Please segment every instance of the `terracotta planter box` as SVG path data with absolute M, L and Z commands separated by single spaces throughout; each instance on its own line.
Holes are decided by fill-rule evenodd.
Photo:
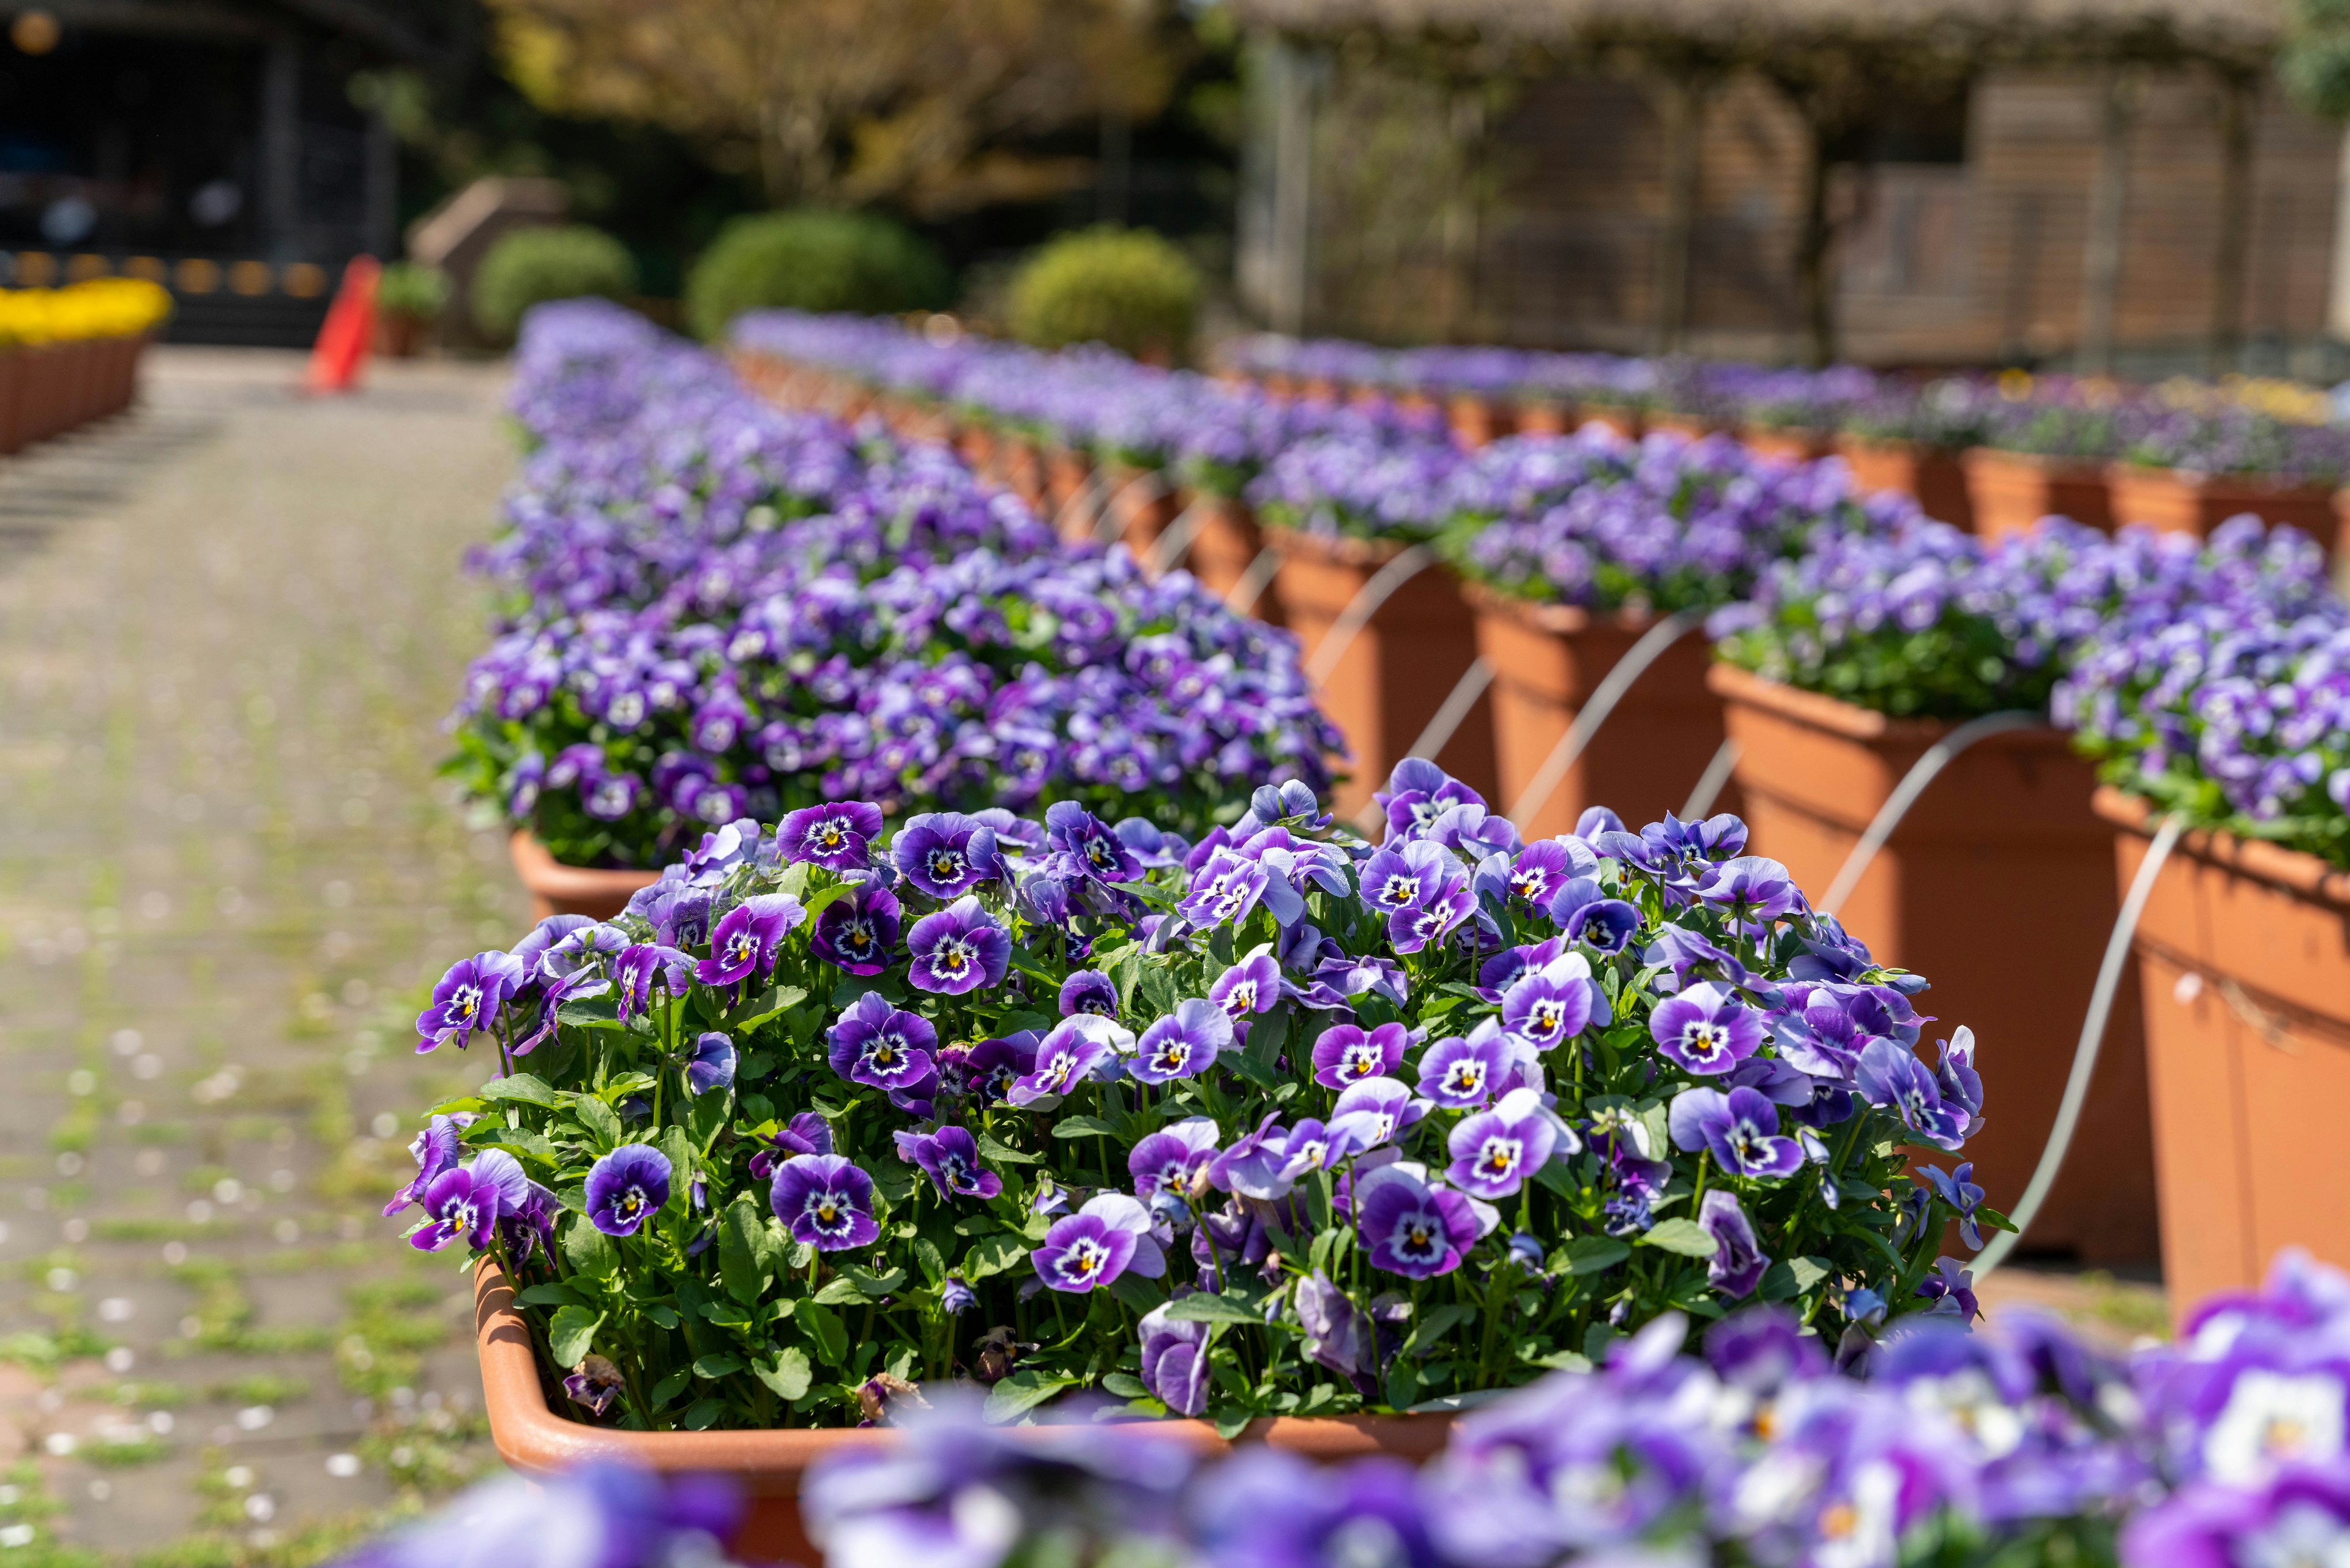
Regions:
M 2350 1104 L 2350 877 L 2313 856 L 2217 831 L 2185 833 L 2158 877 L 2135 939 L 2142 981 L 2156 1157 L 2162 1208 L 2164 1280 L 2176 1314 L 2215 1292 L 2257 1287 L 2275 1251 L 2296 1245 L 2337 1266 L 2350 1265 L 2350 1220 L 2345 1220 L 2344 1194 L 2350 1191 L 2350 1144 L 2340 1129 L 2342 1106 Z M 2116 831 L 2118 886 L 2127 888 L 2146 855 L 2158 815 L 2144 800 L 2101 787 L 2094 808 Z
M 1085 490 L 1092 467 L 1089 457 L 1081 451 L 1055 443 L 1045 451 L 1045 493 L 1049 509 L 1048 520 L 1056 524 L 1068 511 L 1073 501 Z
M 2106 469 L 2113 517 L 2116 524 L 2141 524 L 2159 531 L 2187 533 L 2201 538 L 2231 517 L 2250 512 L 2269 524 L 2287 524 L 2311 535 L 2331 552 L 2336 547 L 2339 530 L 2336 491 L 2325 486 L 2268 486 L 2243 475 L 2213 475 L 2118 462 Z
M 1749 426 L 1739 431 L 1739 440 L 1749 451 L 1759 456 L 1797 462 L 1814 461 L 1828 454 L 1833 449 L 1833 441 L 1826 432 L 1800 428 L 1768 428 Z
M 1221 597 L 1229 597 L 1264 548 L 1264 538 L 1250 506 L 1238 497 L 1195 495 L 1192 503 L 1206 513 L 1193 538 L 1184 565 L 1204 587 Z M 1274 625 L 1286 624 L 1279 600 L 1277 581 L 1267 584 L 1251 609 L 1255 618 Z
M 1965 471 L 1955 454 L 1945 450 L 1909 441 L 1884 441 L 1846 435 L 1836 440 L 1835 450 L 1852 470 L 1856 489 L 1864 495 L 1895 490 L 1913 496 L 1928 516 L 1967 531 L 1974 531 L 1974 515 Z
M 1719 432 L 1716 426 L 1700 417 L 1671 412 L 1655 411 L 1648 413 L 1644 421 L 1644 430 L 1648 432 L 1659 431 L 1679 435 L 1692 441 Z M 1594 415 L 1610 423 L 1604 415 Z
M 1179 514 L 1179 493 L 1168 475 L 1159 471 L 1139 469 L 1121 464 L 1105 468 L 1102 477 L 1109 510 L 1116 522 L 1116 535 L 1139 560 L 1148 560 L 1159 539 Z
M 526 1324 L 512 1307 L 512 1290 L 495 1264 L 485 1261 L 475 1271 L 476 1340 L 491 1437 L 502 1459 L 523 1473 L 547 1474 L 598 1459 L 623 1459 L 660 1473 L 723 1474 L 742 1487 L 750 1507 L 731 1547 L 740 1561 L 815 1563 L 823 1561 L 806 1536 L 798 1502 L 802 1477 L 817 1459 L 839 1449 L 892 1443 L 896 1435 L 886 1428 L 648 1433 L 575 1421 L 551 1406 Z M 1384 1454 L 1419 1463 L 1441 1450 L 1451 1428 L 1450 1415 L 1258 1419 L 1237 1440 L 1268 1445 L 1325 1463 Z M 1127 1429 L 1213 1454 L 1232 1448 L 1204 1420 L 1169 1419 L 1124 1424 Z
M 2029 531 L 2043 516 L 2057 514 L 2110 533 L 2114 522 L 2104 467 L 2096 464 L 1974 447 L 1960 454 L 1975 533 L 1985 540 L 1995 541 Z
M 1514 407 L 1513 419 L 1516 433 L 1529 435 L 1558 436 L 1567 434 L 1574 427 L 1575 410 L 1561 402 L 1546 400 L 1522 400 Z
M 1439 563 L 1416 573 L 1385 601 L 1347 646 L 1315 693 L 1316 701 L 1344 735 L 1352 753 L 1348 776 L 1334 792 L 1335 809 L 1347 818 L 1365 809 L 1478 656 L 1475 618 L 1450 569 Z M 1282 556 L 1275 584 L 1290 628 L 1302 640 L 1302 661 L 1310 668 L 1321 642 L 1359 591 L 1403 547 L 1391 541 L 1375 542 L 1274 527 L 1264 533 Z M 1503 810 L 1494 772 L 1490 691 L 1482 697 L 1434 760 Z
M 1478 651 L 1497 671 L 1490 691 L 1499 810 L 1513 810 L 1600 682 L 1659 618 L 1644 612 L 1597 613 L 1565 606 L 1535 604 L 1466 581 L 1461 590 L 1475 610 Z M 1523 830 L 1528 840 L 1570 832 L 1586 806 L 1604 804 L 1635 826 L 1680 810 L 1724 739 L 1721 700 L 1706 683 L 1711 647 L 1700 630 L 1683 637 L 1641 674 Z M 1713 809 L 1736 811 L 1738 803 L 1722 799 Z
M 558 862 L 527 830 L 520 830 L 510 837 L 510 857 L 524 888 L 532 899 L 534 921 L 558 914 L 576 914 L 607 921 L 619 916 L 635 892 L 659 880 L 658 871 L 608 869 L 574 867 Z
M 1954 1158 L 1970 1159 L 1994 1209 L 2012 1209 L 2027 1183 L 2051 1129 L 2118 902 L 2110 874 L 2111 830 L 2093 811 L 2094 770 L 2053 727 L 1995 733 L 1961 752 L 1927 789 L 1835 914 L 1883 961 L 1922 972 L 1933 982 L 1918 1005 L 1938 1018 L 1926 1040 L 1970 1025 L 1986 1093 L 1985 1123 Z M 1725 701 L 1727 731 L 1742 748 L 1736 770 L 1752 833 L 1749 851 L 1783 861 L 1806 894 L 1822 897 L 1884 801 L 1922 753 L 1955 726 L 1937 721 L 1899 720 L 1716 664 L 1708 679 Z M 2158 1231 L 2144 1046 L 2138 1010 L 2126 994 L 2115 1009 L 2071 1152 L 2025 1245 L 2100 1264 L 2141 1263 L 2157 1256 Z
M 1005 439 L 1002 451 L 1002 464 L 1004 482 L 1032 510 L 1043 514 L 1047 505 L 1045 483 L 1045 460 L 1035 442 L 1025 436 L 1012 436 Z
M 1512 409 L 1479 393 L 1458 393 L 1449 399 L 1446 410 L 1448 425 L 1455 440 L 1465 448 L 1475 450 L 1514 432 L 1515 425 Z
M 27 357 L 20 348 L 0 349 L 0 454 L 14 453 L 26 445 L 25 404 L 28 381 Z

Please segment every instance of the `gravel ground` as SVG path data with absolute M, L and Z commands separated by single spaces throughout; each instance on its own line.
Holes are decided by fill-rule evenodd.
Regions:
M 405 1171 L 411 1118 L 481 1064 L 412 1054 L 411 1022 L 432 979 L 455 956 L 513 940 L 525 917 L 494 832 L 471 830 L 437 774 L 442 719 L 481 632 L 481 599 L 458 569 L 464 545 L 484 535 L 514 453 L 497 412 L 503 369 L 458 364 L 385 367 L 360 395 L 323 402 L 293 396 L 296 356 L 172 348 L 154 356 L 140 410 L 0 465 L 0 992 L 9 1094 L 0 1101 L 0 1563 L 298 1563 L 494 1462 L 483 1438 L 464 1279 L 451 1260 L 411 1253 L 380 1209 Z

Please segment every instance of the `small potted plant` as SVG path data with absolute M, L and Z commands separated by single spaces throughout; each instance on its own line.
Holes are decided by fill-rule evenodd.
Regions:
M 1874 392 L 1845 407 L 1838 420 L 1835 449 L 1852 469 L 1856 486 L 1864 495 L 1896 490 L 1914 497 L 1926 515 L 1966 531 L 1974 532 L 1974 515 L 1960 452 L 1982 441 L 1990 391 L 1982 382 L 1952 376 L 1913 387 L 1881 380 Z
M 2247 514 L 2298 528 L 2332 549 L 2338 531 L 2336 494 L 2350 466 L 2350 435 L 2335 426 L 2289 422 L 2242 407 L 2224 406 L 2205 410 L 2146 405 L 2124 425 L 2122 457 L 2106 471 L 2116 520 L 2204 536 L 2230 517 Z
M 1916 976 L 1880 967 L 1721 818 L 1629 831 L 1596 811 L 1576 834 L 1525 845 L 1458 782 L 1415 760 L 1390 779 L 1377 846 L 1336 826 L 1301 784 L 1258 790 L 1240 820 L 1191 845 L 1141 819 L 1112 826 L 1069 802 L 1034 821 L 1000 811 L 920 816 L 889 836 L 876 804 L 840 800 L 714 832 L 613 923 L 565 918 L 452 968 L 417 1023 L 421 1046 L 481 1051 L 481 1087 L 435 1107 L 394 1210 L 414 1213 L 413 1246 L 476 1254 L 492 1435 L 524 1469 L 608 1452 L 733 1470 L 757 1482 L 775 1535 L 795 1528 L 792 1491 L 808 1462 L 962 1384 L 1006 1423 L 1091 1391 L 1204 1440 L 1250 1432 L 1313 1452 L 1433 1450 L 1445 1413 L 1558 1367 L 1584 1367 L 1658 1316 L 1781 1301 L 1825 1344 L 1946 1301 L 1955 1266 L 1936 1261 L 1945 1219 L 2001 1225 L 1960 1169 L 1913 1184 L 1907 1163 L 1962 1150 L 1983 1108 L 1966 1029 L 1928 1049 Z
M 2113 522 L 2105 466 L 2117 449 L 2119 394 L 2106 383 L 2068 381 L 2010 372 L 1998 379 L 1995 398 L 1986 400 L 1981 443 L 1960 453 L 1974 533 L 1991 542 L 2030 531 L 2043 516 L 2058 515 L 2108 531 Z
M 408 261 L 396 261 L 384 267 L 378 284 L 376 300 L 378 312 L 375 347 L 379 352 L 393 358 L 411 358 L 419 352 L 447 306 L 451 288 L 447 275 L 438 267 Z
M 2160 821 L 2178 813 L 2189 829 L 2159 873 L 2136 937 L 2150 1064 L 2166 1281 L 2178 1310 L 2209 1293 L 2251 1287 L 2278 1248 L 2304 1247 L 2339 1263 L 2348 1255 L 2334 1197 L 2350 1179 L 2345 1147 L 2328 1119 L 2349 1089 L 2342 1044 L 2350 1035 L 2350 616 L 2337 601 L 2294 605 L 2231 604 L 2116 626 L 2092 642 L 2058 691 L 2059 710 L 2106 782 L 2095 805 L 2116 835 L 2120 884 L 2132 883 Z

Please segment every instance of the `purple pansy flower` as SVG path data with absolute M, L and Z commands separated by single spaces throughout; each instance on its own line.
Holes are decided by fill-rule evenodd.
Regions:
M 712 1089 L 732 1087 L 739 1066 L 737 1051 L 730 1037 L 723 1033 L 711 1032 L 700 1034 L 686 1064 L 686 1077 L 689 1092 L 697 1096 Z
M 956 812 L 922 814 L 910 818 L 891 844 L 891 854 L 900 873 L 918 889 L 942 901 L 959 898 L 993 874 L 999 860 L 993 831 L 976 819 Z
M 1345 1134 L 1334 1134 L 1324 1122 L 1309 1116 L 1299 1121 L 1289 1130 L 1283 1142 L 1280 1178 L 1292 1183 L 1310 1172 L 1336 1168 L 1354 1148 Z
M 1211 1119 L 1197 1116 L 1175 1123 L 1139 1139 L 1128 1156 L 1128 1165 L 1136 1197 L 1147 1203 L 1163 1190 L 1183 1194 L 1197 1173 L 1207 1167 L 1216 1155 L 1217 1126 Z
M 1510 895 L 1534 909 L 1545 909 L 1557 890 L 1570 880 L 1596 867 L 1596 857 L 1580 840 L 1554 838 L 1527 844 L 1511 863 L 1506 880 Z
M 1145 1278 L 1160 1278 L 1165 1272 L 1164 1253 L 1151 1232 L 1150 1214 L 1139 1201 L 1125 1194 L 1104 1193 L 1087 1201 L 1078 1211 L 1054 1222 L 1043 1245 L 1031 1254 L 1035 1272 L 1049 1289 L 1079 1294 L 1109 1285 L 1129 1270 Z
M 1676 1145 L 1685 1150 L 1708 1149 L 1727 1173 L 1746 1178 L 1782 1179 L 1795 1173 L 1804 1163 L 1804 1152 L 1794 1138 L 1777 1136 L 1779 1118 L 1772 1101 L 1753 1088 L 1739 1086 L 1726 1093 L 1701 1086 L 1684 1090 L 1670 1103 L 1669 1127 Z
M 1037 1045 L 1033 1066 L 1011 1085 L 1004 1096 L 1013 1105 L 1024 1106 L 1048 1096 L 1063 1095 L 1093 1075 L 1103 1063 L 1132 1048 L 1133 1036 L 1108 1019 L 1082 1012 L 1062 1020 Z
M 1114 830 L 1073 801 L 1060 801 L 1049 807 L 1045 817 L 1048 843 L 1071 857 L 1085 876 L 1107 884 L 1138 881 L 1143 872 L 1140 864 Z
M 489 1027 L 499 1008 L 526 983 L 528 977 L 524 962 L 508 952 L 484 951 L 453 964 L 435 985 L 430 1006 L 418 1016 L 419 1054 L 429 1052 L 453 1039 L 461 1049 L 469 1044 L 473 1032 Z
M 804 808 L 787 814 L 776 835 L 784 855 L 789 862 L 806 862 L 836 871 L 861 869 L 868 864 L 870 842 L 881 833 L 884 820 L 879 806 L 869 803 L 854 801 Z
M 1716 1252 L 1709 1263 L 1710 1283 L 1732 1298 L 1742 1298 L 1752 1293 L 1773 1261 L 1761 1251 L 1757 1237 L 1746 1214 L 1732 1193 L 1716 1189 L 1705 1193 L 1698 1218 L 1699 1225 L 1716 1241 Z
M 1397 1079 L 1383 1076 L 1361 1080 L 1349 1085 L 1337 1098 L 1328 1123 L 1331 1133 L 1347 1137 L 1353 1147 L 1359 1150 L 1377 1148 L 1418 1123 L 1430 1107 Z
M 1496 1199 L 1516 1194 L 1525 1179 L 1549 1162 L 1559 1145 L 1558 1123 L 1533 1088 L 1518 1088 L 1504 1096 L 1494 1108 L 1466 1116 L 1451 1131 L 1446 1147 L 1452 1158 L 1446 1176 L 1459 1189 L 1481 1199 Z
M 775 1172 L 770 1189 L 771 1209 L 796 1241 L 826 1252 L 870 1246 L 879 1236 L 879 1227 L 871 1213 L 872 1179 L 844 1157 L 837 1155 L 797 1155 L 783 1162 Z
M 489 1246 L 500 1210 L 501 1190 L 494 1176 L 474 1167 L 456 1167 L 442 1171 L 420 1195 L 426 1220 L 410 1237 L 412 1247 L 433 1252 L 460 1239 L 477 1251 Z
M 1469 1037 L 1451 1037 L 1435 1043 L 1423 1053 L 1418 1065 L 1419 1094 L 1439 1106 L 1456 1110 L 1479 1109 L 1489 1103 L 1501 1082 L 1510 1057 L 1510 1047 L 1497 1030 L 1482 1027 Z
M 1985 1189 L 1970 1181 L 1972 1162 L 1961 1162 L 1952 1173 L 1929 1165 L 1919 1168 L 1942 1200 L 1955 1211 L 1959 1220 L 1961 1239 L 1969 1248 L 1979 1251 L 1983 1247 L 1977 1213 L 1985 1197 Z
M 749 1166 L 749 1174 L 755 1179 L 768 1179 L 781 1160 L 798 1154 L 828 1154 L 834 1151 L 830 1125 L 816 1112 L 804 1112 L 794 1115 L 786 1125 L 773 1135 L 769 1147 L 754 1155 Z
M 947 1126 L 927 1134 L 904 1131 L 894 1132 L 893 1137 L 900 1158 L 917 1166 L 931 1178 L 942 1196 L 993 1199 L 1003 1190 L 1001 1178 L 982 1167 L 974 1136 L 964 1127 Z
M 1928 1141 L 1946 1149 L 1955 1149 L 1962 1143 L 1972 1118 L 1963 1109 L 1945 1104 L 1935 1079 L 1908 1048 L 1882 1038 L 1871 1040 L 1861 1054 L 1854 1085 L 1870 1104 L 1893 1109 L 1906 1127 Z
M 1463 1194 L 1426 1183 L 1417 1168 L 1401 1161 L 1371 1169 L 1356 1183 L 1353 1196 L 1358 1232 L 1369 1261 L 1377 1267 L 1419 1281 L 1456 1270 L 1481 1233 L 1480 1219 Z
M 1567 953 L 1517 979 L 1502 996 L 1502 1024 L 1504 1032 L 1537 1052 L 1545 1052 L 1578 1035 L 1592 1023 L 1596 992 L 1591 981 L 1588 962 L 1580 954 Z
M 1209 1000 L 1223 1010 L 1235 1023 L 1270 1009 L 1280 997 L 1280 970 L 1268 946 L 1257 948 L 1229 968 L 1210 986 Z
M 1724 1075 L 1758 1050 L 1762 1036 L 1760 1016 L 1728 990 L 1711 981 L 1698 981 L 1658 1003 L 1651 1015 L 1650 1034 L 1664 1054 L 1685 1070 L 1699 1075 Z
M 1170 1318 L 1171 1301 L 1153 1308 L 1139 1321 L 1140 1380 L 1175 1415 L 1195 1418 L 1204 1412 L 1211 1383 L 1208 1343 L 1210 1324 Z
M 1278 1121 L 1278 1112 L 1268 1113 L 1255 1129 L 1243 1135 L 1211 1161 L 1208 1169 L 1210 1182 L 1217 1189 L 1251 1199 L 1273 1200 L 1288 1195 L 1292 1182 L 1281 1174 L 1286 1159 L 1285 1135 Z
M 1032 1032 L 1024 1031 L 1010 1036 L 981 1041 L 963 1054 L 960 1071 L 966 1093 L 983 1107 L 1006 1102 L 1014 1085 L 1034 1068 L 1039 1038 Z
M 750 898 L 721 917 L 711 934 L 711 955 L 696 966 L 696 978 L 706 986 L 732 985 L 773 970 L 780 939 L 806 919 L 806 911 L 797 898 L 788 895 L 765 895 Z
M 645 1144 L 628 1144 L 600 1158 L 590 1169 L 586 1184 L 585 1200 L 590 1220 L 598 1231 L 614 1237 L 629 1237 L 664 1206 L 670 1197 L 672 1168 L 669 1158 L 660 1150 Z
M 685 995 L 694 972 L 695 960 L 675 948 L 655 944 L 636 944 L 622 951 L 613 962 L 614 977 L 618 986 L 618 1016 L 624 1023 L 650 1009 L 654 981 L 659 978 L 671 997 Z
M 1271 874 L 1260 861 L 1244 857 L 1229 846 L 1219 846 L 1194 876 L 1178 913 L 1191 925 L 1206 930 L 1245 919 L 1267 890 Z
M 1607 896 L 1596 879 L 1578 877 L 1561 885 L 1548 904 L 1548 913 L 1570 941 L 1580 942 L 1606 955 L 1621 951 L 1641 928 L 1642 917 L 1637 905 Z
M 901 929 L 901 907 L 895 894 L 877 879 L 860 882 L 825 907 L 816 919 L 809 943 L 815 956 L 855 975 L 869 977 L 883 972 L 891 961 Z
M 941 1288 L 941 1306 L 942 1311 L 951 1315 L 958 1315 L 978 1304 L 977 1293 L 960 1274 L 949 1273 L 942 1282 Z
M 1315 1042 L 1312 1054 L 1315 1083 L 1339 1091 L 1369 1078 L 1390 1077 L 1400 1065 L 1410 1036 L 1402 1023 L 1390 1022 L 1367 1032 L 1351 1023 L 1331 1025 Z
M 934 1027 L 920 1015 L 899 1010 L 877 992 L 863 994 L 840 1017 L 828 1032 L 828 1057 L 835 1072 L 845 1079 L 889 1091 L 910 1090 L 933 1076 L 937 1038 Z
M 910 958 L 909 979 L 917 990 L 958 996 L 1001 982 L 1008 968 L 1011 947 L 1009 935 L 981 906 L 976 897 L 964 896 L 948 908 L 918 920 L 907 936 Z
M 388 1218 L 421 1199 L 433 1180 L 457 1164 L 463 1128 L 472 1121 L 471 1116 L 434 1115 L 425 1129 L 411 1141 L 409 1151 L 418 1163 L 418 1175 L 394 1196 L 382 1211 Z
M 1141 1035 L 1128 1071 L 1140 1083 L 1154 1085 L 1195 1076 L 1214 1063 L 1220 1053 L 1231 1046 L 1233 1037 L 1232 1021 L 1211 1001 L 1193 998 L 1179 1002 L 1174 1012 L 1151 1023 Z
M 1100 971 L 1081 970 L 1071 972 L 1064 981 L 1058 994 L 1058 1010 L 1061 1016 L 1067 1017 L 1081 1012 L 1090 1013 L 1115 1020 L 1118 1013 L 1118 995 L 1116 982 Z

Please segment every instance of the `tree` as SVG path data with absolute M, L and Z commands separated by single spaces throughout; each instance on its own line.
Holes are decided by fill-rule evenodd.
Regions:
M 888 201 L 924 217 L 941 217 L 997 201 L 1035 200 L 1083 182 L 1091 173 L 1087 159 L 1040 155 L 1025 144 L 1108 113 L 1143 119 L 1162 108 L 1180 67 L 1180 36 L 1152 0 L 492 0 L 508 73 L 536 102 L 562 112 L 642 120 L 676 130 L 757 176 L 770 202 L 845 204 Z

